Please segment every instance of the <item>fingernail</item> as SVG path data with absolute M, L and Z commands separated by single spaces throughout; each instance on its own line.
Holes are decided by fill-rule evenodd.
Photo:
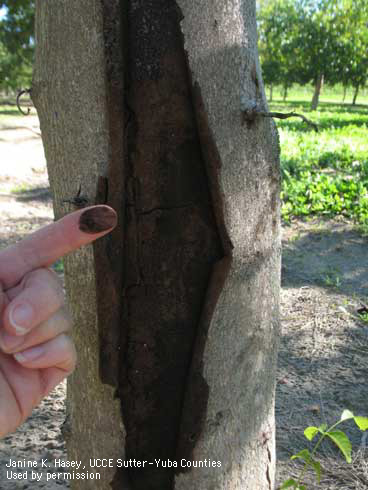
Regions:
M 21 303 L 11 307 L 9 314 L 9 319 L 11 324 L 14 329 L 17 336 L 21 336 L 25 334 L 30 329 L 33 315 L 33 309 L 29 304 L 25 303 Z
M 4 331 L 3 330 L 0 334 L 0 347 L 1 345 L 3 351 L 7 353 L 9 353 L 13 350 L 21 345 L 24 341 L 24 337 L 22 337 L 11 335 Z
M 25 351 L 14 354 L 13 356 L 19 363 L 28 362 L 35 360 L 41 356 L 44 352 L 44 345 L 40 345 L 26 350 Z
M 81 214 L 79 221 L 79 229 L 86 233 L 93 234 L 102 232 L 107 230 L 116 226 L 117 220 L 117 216 L 115 211 L 107 206 L 98 206 L 87 210 Z

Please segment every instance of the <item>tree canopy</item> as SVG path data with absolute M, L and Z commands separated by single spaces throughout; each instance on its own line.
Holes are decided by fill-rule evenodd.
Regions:
M 368 76 L 368 4 L 363 0 L 276 0 L 272 1 L 264 0 L 259 3 L 259 44 L 264 77 L 266 84 L 280 84 L 286 89 L 294 83 L 306 84 L 311 83 L 316 84 L 321 77 L 329 84 L 341 83 L 345 86 L 351 85 L 356 88 L 364 86 Z

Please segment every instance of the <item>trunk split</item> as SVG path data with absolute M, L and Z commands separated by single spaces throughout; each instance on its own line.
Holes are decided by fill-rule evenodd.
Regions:
M 82 0 L 72 5 L 66 0 L 36 1 L 36 65 L 32 93 L 39 115 L 57 218 L 71 210 L 62 202 L 82 184 L 82 192 L 90 202 L 106 202 L 118 210 L 120 227 L 103 240 L 66 258 L 65 267 L 68 296 L 76 326 L 74 334 L 80 361 L 68 387 L 69 439 L 69 460 L 82 460 L 88 471 L 101 473 L 101 480 L 72 481 L 73 490 L 189 490 L 272 489 L 275 469 L 274 426 L 274 394 L 277 345 L 280 256 L 279 227 L 279 168 L 277 136 L 273 121 L 262 119 L 242 127 L 240 100 L 261 100 L 266 104 L 258 59 L 254 1 L 222 0 L 205 0 L 198 11 L 196 0 L 158 1 Z M 90 468 L 90 459 L 112 458 L 112 468 Z M 118 468 L 118 461 L 148 461 L 143 467 Z

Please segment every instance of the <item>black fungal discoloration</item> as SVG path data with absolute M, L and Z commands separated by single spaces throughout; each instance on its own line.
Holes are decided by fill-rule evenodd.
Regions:
M 125 458 L 152 461 L 156 459 L 175 461 L 182 454 L 192 458 L 192 450 L 202 431 L 207 409 L 208 388 L 202 374 L 202 359 L 209 325 L 229 267 L 231 247 L 225 228 L 218 179 L 221 163 L 209 131 L 198 89 L 192 89 L 180 27 L 181 13 L 173 0 L 128 0 L 120 4 L 124 34 L 121 44 L 124 70 L 123 81 L 115 82 L 124 89 L 124 110 L 115 116 L 122 118 L 120 141 L 114 125 L 111 130 L 120 155 L 110 163 L 115 181 L 119 172 L 124 180 L 123 231 L 124 249 L 120 243 L 118 267 L 121 272 L 123 296 L 115 300 L 120 314 L 118 355 L 119 369 L 118 380 L 113 373 L 114 364 L 107 357 L 113 347 L 110 343 L 106 352 L 100 354 L 110 367 L 103 372 L 106 380 L 115 381 L 122 404 L 122 415 L 126 433 Z M 119 490 L 128 480 L 131 490 L 172 490 L 174 486 L 174 468 L 158 467 L 154 464 L 139 468 L 118 469 L 111 487 Z M 114 21 L 107 6 L 113 1 L 103 0 L 105 24 L 109 26 Z M 120 74 L 107 65 L 107 79 Z M 111 199 L 111 171 L 109 177 L 109 204 Z M 114 122 L 114 109 L 109 105 L 110 117 Z M 109 242 L 109 251 L 114 243 L 114 236 Z

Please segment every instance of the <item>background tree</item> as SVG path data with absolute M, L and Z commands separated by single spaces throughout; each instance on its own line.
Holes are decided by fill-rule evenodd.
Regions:
M 368 8 L 365 2 L 346 0 L 298 0 L 294 1 L 278 0 L 274 2 L 260 2 L 259 8 L 260 47 L 263 73 L 267 84 L 279 84 L 283 86 L 285 96 L 288 88 L 294 83 L 305 84 L 314 83 L 314 93 L 311 105 L 313 110 L 317 107 L 320 93 L 324 82 L 331 85 L 341 82 L 344 87 L 353 86 L 355 90 L 354 104 L 359 88 L 365 85 L 367 77 L 367 63 L 368 41 L 367 36 Z
M 296 58 L 298 60 L 297 81 L 303 85 L 312 82 L 314 86 L 314 92 L 311 104 L 311 109 L 314 110 L 318 107 L 319 98 L 323 84 L 331 82 L 334 78 L 337 64 L 336 55 L 340 32 L 339 24 L 335 22 L 335 18 L 333 6 L 331 0 L 315 2 L 314 0 L 301 0 L 297 2 L 298 16 L 298 23 L 295 42 L 299 48 Z
M 34 0 L 13 0 L 9 1 L 0 1 L 0 8 L 6 8 L 6 14 L 0 21 L 0 88 L 7 90 L 15 90 L 23 87 L 27 87 L 31 84 L 34 47 Z
M 81 460 L 89 467 L 90 458 L 133 458 L 137 460 L 220 461 L 222 467 L 161 468 L 103 468 L 103 481 L 73 481 L 74 489 L 111 489 L 145 490 L 188 489 L 272 489 L 275 465 L 274 436 L 274 397 L 278 315 L 280 258 L 279 227 L 279 169 L 277 136 L 273 122 L 264 118 L 242 125 L 242 102 L 266 104 L 258 60 L 255 3 L 251 0 L 204 0 L 199 10 L 197 0 L 159 0 L 122 3 L 118 0 L 36 1 L 36 65 L 31 94 L 38 110 L 57 218 L 70 210 L 64 202 L 82 184 L 83 193 L 90 202 L 107 202 L 119 212 L 120 226 L 93 249 L 83 249 L 65 260 L 67 290 L 75 322 L 79 364 L 68 389 L 69 437 L 69 458 Z
M 339 45 L 336 55 L 337 60 L 335 82 L 342 82 L 344 87 L 351 86 L 355 89 L 352 102 L 355 105 L 359 90 L 365 86 L 368 76 L 368 31 L 367 27 L 368 17 L 368 7 L 367 3 L 360 0 L 355 1 L 349 0 L 344 0 L 341 8 L 336 10 L 336 22 L 340 27 Z
M 282 85 L 284 94 L 284 100 L 286 99 L 287 91 L 297 79 L 297 73 L 298 67 L 295 61 L 298 54 L 298 47 L 296 43 L 296 38 L 294 30 L 297 25 L 297 13 L 294 0 L 276 0 L 278 1 L 261 3 L 258 16 L 259 32 L 259 47 L 262 66 L 262 73 L 265 83 L 270 86 L 272 92 L 272 86 L 278 84 Z

